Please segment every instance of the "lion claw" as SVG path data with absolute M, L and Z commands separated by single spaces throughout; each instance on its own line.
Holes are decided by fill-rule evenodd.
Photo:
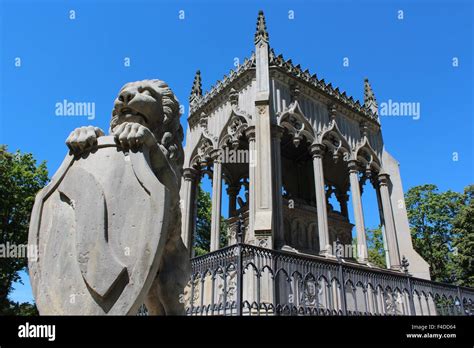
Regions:
M 130 149 L 133 151 L 138 151 L 145 144 L 152 144 L 157 143 L 151 131 L 146 127 L 138 123 L 132 122 L 124 122 L 119 125 L 112 131 L 114 136 L 116 140 L 120 145 L 124 149 Z
M 104 132 L 100 128 L 91 126 L 86 126 L 84 127 L 80 127 L 71 132 L 69 136 L 66 140 L 66 144 L 70 150 L 72 154 L 78 155 L 79 154 L 91 151 L 97 146 L 97 138 L 104 135 Z

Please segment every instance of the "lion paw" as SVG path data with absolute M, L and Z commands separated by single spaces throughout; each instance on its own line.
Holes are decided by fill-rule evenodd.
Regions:
M 69 136 L 66 140 L 66 144 L 70 150 L 74 154 L 78 154 L 90 151 L 97 145 L 97 138 L 104 135 L 104 132 L 100 128 L 91 126 L 87 126 L 83 127 L 80 127 L 71 132 Z
M 146 127 L 138 123 L 124 122 L 113 129 L 112 133 L 115 137 L 116 141 L 120 144 L 122 148 L 126 149 L 130 149 L 136 151 L 141 148 L 143 144 L 156 144 L 156 140 L 154 136 L 150 130 Z

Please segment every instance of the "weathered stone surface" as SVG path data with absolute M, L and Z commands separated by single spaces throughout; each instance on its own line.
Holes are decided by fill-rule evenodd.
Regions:
M 101 137 L 97 151 L 75 161 L 74 156 L 68 156 L 48 187 L 37 197 L 37 207 L 31 225 L 31 237 L 38 241 L 39 251 L 38 262 L 29 264 L 36 301 L 41 314 L 126 314 L 134 311 L 141 305 L 158 269 L 161 255 L 166 241 L 169 217 L 165 212 L 170 203 L 170 192 L 156 179 L 147 163 L 147 152 L 125 153 L 117 148 L 112 137 Z
M 91 126 L 78 128 L 71 133 L 66 142 L 70 152 L 48 186 L 37 195 L 30 224 L 29 243 L 38 245 L 39 257 L 29 263 L 30 274 L 33 290 L 40 314 L 136 314 L 139 306 L 145 302 L 150 314 L 184 314 L 184 306 L 179 299 L 188 278 L 190 267 L 187 251 L 181 239 L 181 215 L 179 207 L 179 190 L 183 164 L 182 130 L 179 120 L 179 103 L 165 82 L 158 80 L 146 80 L 127 84 L 121 90 L 115 102 L 110 128 L 111 136 L 105 137 L 100 129 Z
M 383 153 L 383 158 L 384 168 L 390 176 L 391 185 L 390 190 L 390 197 L 394 221 L 396 227 L 398 248 L 399 248 L 399 254 L 401 257 L 405 256 L 410 262 L 409 271 L 413 276 L 425 279 L 430 280 L 430 274 L 429 265 L 416 251 L 413 246 L 405 203 L 404 194 L 398 161 L 391 156 L 389 152 L 385 150 Z

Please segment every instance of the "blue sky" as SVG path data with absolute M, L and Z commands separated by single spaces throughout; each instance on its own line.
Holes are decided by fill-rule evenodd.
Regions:
M 408 117 L 381 117 L 383 136 L 388 150 L 400 161 L 405 190 L 415 185 L 434 183 L 442 190 L 450 189 L 460 191 L 467 185 L 473 183 L 473 4 L 469 1 L 362 1 L 355 3 L 351 1 L 32 1 L 2 1 L 0 11 L 0 84 L 0 143 L 9 145 L 9 149 L 33 153 L 38 160 L 46 160 L 51 177 L 66 154 L 64 142 L 70 131 L 79 126 L 93 124 L 107 131 L 114 98 L 120 87 L 126 82 L 148 78 L 158 78 L 167 81 L 186 109 L 182 121 L 184 128 L 188 109 L 188 98 L 195 71 L 201 69 L 205 91 L 233 67 L 235 57 L 241 61 L 252 52 L 256 17 L 259 9 L 265 11 L 271 46 L 279 53 L 358 99 L 363 100 L 363 77 L 369 77 L 379 103 L 389 100 L 420 103 L 421 116 L 418 120 Z M 55 115 L 55 104 L 64 100 L 75 102 L 94 102 L 96 117 L 92 120 L 82 117 L 59 117 Z M 25 287 L 18 284 L 12 298 L 16 300 L 32 300 L 29 281 L 24 274 Z M 376 226 L 378 216 L 373 205 L 367 203 L 366 216 L 368 226 Z M 344 57 L 349 58 L 349 67 L 342 66 Z M 130 60 L 130 67 L 123 66 L 127 56 Z M 453 58 L 457 58 L 459 66 L 453 67 Z M 75 11 L 75 19 L 70 19 L 70 10 Z M 458 161 L 453 160 L 453 153 L 457 153 Z M 294 19 L 290 19 L 289 11 L 293 11 Z M 363 199 L 371 200 L 370 193 Z

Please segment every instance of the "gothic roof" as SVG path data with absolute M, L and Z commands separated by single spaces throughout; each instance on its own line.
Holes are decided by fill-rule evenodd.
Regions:
M 282 55 L 276 55 L 271 47 L 269 53 L 269 68 L 275 68 L 309 86 L 326 96 L 340 103 L 349 109 L 361 115 L 374 122 L 379 123 L 377 112 L 377 107 L 374 94 L 366 78 L 364 82 L 364 104 L 347 95 L 345 91 L 341 92 L 338 87 L 333 87 L 331 83 L 326 83 L 324 79 L 318 79 L 316 74 L 311 75 L 308 69 L 303 70 L 300 65 L 294 65 L 291 59 L 285 60 Z M 209 103 L 225 89 L 242 76 L 246 72 L 255 68 L 255 55 L 253 52 L 249 59 L 245 59 L 243 64 L 239 65 L 237 69 L 232 69 L 229 74 L 224 76 L 222 80 L 217 81 L 208 92 L 202 95 L 200 73 L 196 74 L 190 98 L 190 117 Z M 255 37 L 255 44 L 262 40 L 268 42 L 269 36 L 266 27 L 263 11 L 260 11 L 258 16 Z
M 249 59 L 245 58 L 244 63 L 240 65 L 237 69 L 231 69 L 228 75 L 224 75 L 222 79 L 217 81 L 216 84 L 211 87 L 209 91 L 200 98 L 195 99 L 193 103 L 191 103 L 190 108 L 190 115 L 194 114 L 198 110 L 200 109 L 209 102 L 222 91 L 229 86 L 246 72 L 251 69 L 255 67 L 255 55 L 253 52 Z M 194 85 L 193 88 L 194 91 Z
M 372 112 L 367 104 L 362 105 L 358 100 L 354 100 L 353 96 L 348 96 L 345 91 L 341 92 L 338 87 L 334 88 L 331 83 L 326 83 L 324 79 L 318 79 L 316 74 L 311 75 L 308 69 L 303 70 L 300 65 L 294 65 L 291 60 L 285 60 L 281 54 L 277 56 L 272 48 L 270 49 L 269 58 L 270 67 L 276 67 L 296 79 L 308 84 L 323 94 L 338 101 L 353 111 L 357 112 L 370 119 L 378 122 L 378 117 L 376 113 Z

